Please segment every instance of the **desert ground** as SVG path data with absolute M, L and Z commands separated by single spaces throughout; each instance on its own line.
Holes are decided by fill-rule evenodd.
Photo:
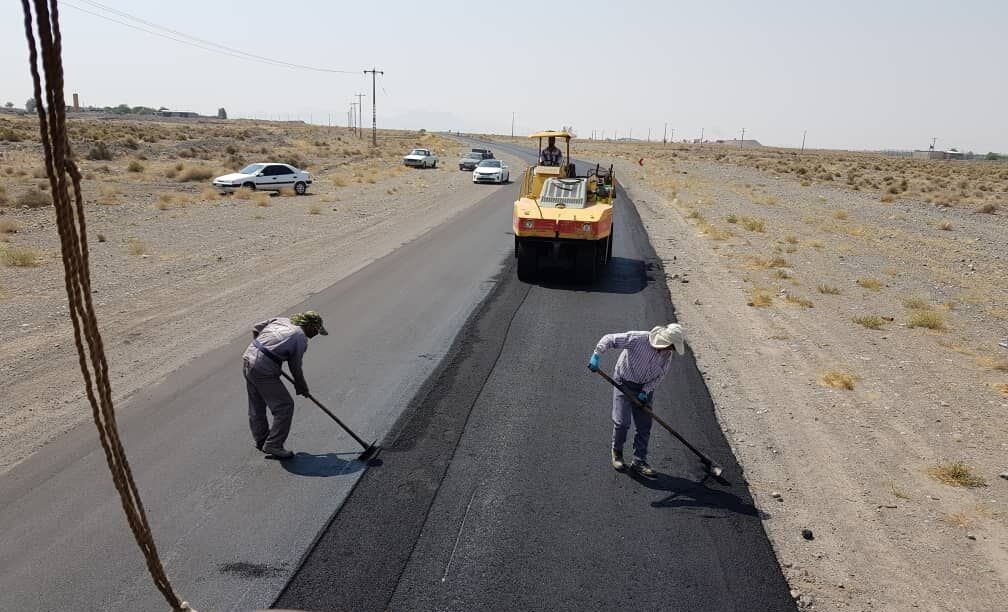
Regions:
M 244 332 L 256 320 L 284 313 L 277 310 L 334 283 L 470 206 L 496 186 L 471 184 L 470 173 L 457 171 L 456 160 L 468 147 L 439 136 L 417 132 L 380 131 L 378 148 L 370 147 L 370 131 L 358 140 L 349 129 L 246 121 L 183 121 L 91 120 L 70 118 L 72 145 L 83 173 L 94 297 L 113 376 L 116 401 L 158 381 L 192 357 Z M 83 393 L 67 310 L 58 240 L 38 143 L 37 123 L 27 118 L 0 118 L 0 127 L 0 322 L 9 332 L 0 349 L 0 374 L 5 379 L 0 409 L 0 473 L 7 470 L 66 431 L 91 418 Z M 283 161 L 311 171 L 315 182 L 306 196 L 243 192 L 221 197 L 209 186 L 212 178 L 256 161 Z M 414 145 L 432 148 L 443 160 L 436 169 L 405 169 L 400 160 Z M 515 160 L 511 170 L 518 174 L 523 167 Z
M 616 165 L 618 177 L 636 204 L 664 266 L 666 282 L 717 407 L 718 416 L 766 518 L 765 525 L 800 608 L 826 610 L 990 610 L 1003 608 L 1008 590 L 1008 352 L 997 345 L 1008 331 L 1008 164 L 983 161 L 923 161 L 875 154 L 759 148 L 741 151 L 713 145 L 621 143 L 575 140 L 574 156 Z

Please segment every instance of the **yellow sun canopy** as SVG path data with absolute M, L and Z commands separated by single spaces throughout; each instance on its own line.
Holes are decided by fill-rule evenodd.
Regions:
M 570 140 L 569 139 L 573 137 L 568 133 L 564 131 L 545 131 L 539 132 L 529 135 L 529 138 L 535 139 L 536 138 L 546 138 L 553 137 L 566 139 Z

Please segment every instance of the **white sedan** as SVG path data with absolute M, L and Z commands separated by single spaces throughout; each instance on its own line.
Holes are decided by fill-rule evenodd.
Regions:
M 278 191 L 284 188 L 292 188 L 297 195 L 303 195 L 312 183 L 311 175 L 307 171 L 301 170 L 287 164 L 277 163 L 255 163 L 245 167 L 238 172 L 217 177 L 213 181 L 213 186 L 221 192 L 229 193 L 244 188 L 255 190 L 267 190 Z
M 485 182 L 502 184 L 510 182 L 509 168 L 503 161 L 496 159 L 485 159 L 479 163 L 473 172 L 473 183 L 485 183 Z
M 411 167 L 424 168 L 436 168 L 439 160 L 437 156 L 428 149 L 415 148 L 408 155 L 404 157 L 404 165 Z

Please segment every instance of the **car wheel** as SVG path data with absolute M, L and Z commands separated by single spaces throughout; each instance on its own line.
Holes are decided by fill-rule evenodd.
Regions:
M 436 169 L 437 167 L 437 161 L 436 159 L 433 163 L 432 168 Z
M 294 190 L 297 195 L 305 195 L 307 187 L 305 183 L 300 181 L 295 183 Z
M 465 169 L 464 167 L 460 165 L 459 168 L 460 171 L 464 171 Z
M 242 185 L 242 188 L 246 188 L 251 190 L 254 191 L 256 190 L 256 184 L 253 182 L 247 182 Z

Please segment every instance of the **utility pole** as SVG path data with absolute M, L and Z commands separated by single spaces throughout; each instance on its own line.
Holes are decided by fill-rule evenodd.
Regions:
M 740 150 L 742 149 L 744 140 L 745 129 L 743 126 L 741 133 L 740 146 Z
M 804 151 L 806 138 L 807 130 L 803 130 L 803 135 L 801 149 L 801 153 L 805 152 Z
M 663 145 L 668 143 L 667 142 L 668 125 L 666 121 L 664 125 L 663 138 Z
M 670 139 L 672 143 L 673 141 L 674 143 L 674 134 L 675 130 L 674 127 L 671 131 Z
M 362 116 L 362 99 L 367 95 L 364 93 L 358 93 L 353 95 L 358 99 L 357 103 L 359 112 L 360 110 L 359 116 Z M 358 121 L 358 137 L 362 139 L 362 132 L 360 128 L 362 121 Z
M 704 128 L 701 128 L 700 139 L 700 144 L 702 147 L 702 145 L 704 141 Z
M 377 74 L 384 74 L 384 71 L 379 71 L 374 67 L 370 70 L 365 70 L 363 71 L 365 75 L 369 73 L 372 74 L 372 100 L 373 104 L 372 115 L 372 142 L 373 146 L 377 146 L 376 127 L 376 78 Z
M 649 126 L 648 131 L 647 142 L 650 143 L 651 129 Z
M 511 137 L 513 138 L 514 137 L 515 117 L 516 113 L 512 112 L 511 133 Z
M 931 139 L 931 143 L 930 148 L 929 150 L 933 151 L 935 147 L 936 141 L 937 140 L 936 137 L 932 137 Z

